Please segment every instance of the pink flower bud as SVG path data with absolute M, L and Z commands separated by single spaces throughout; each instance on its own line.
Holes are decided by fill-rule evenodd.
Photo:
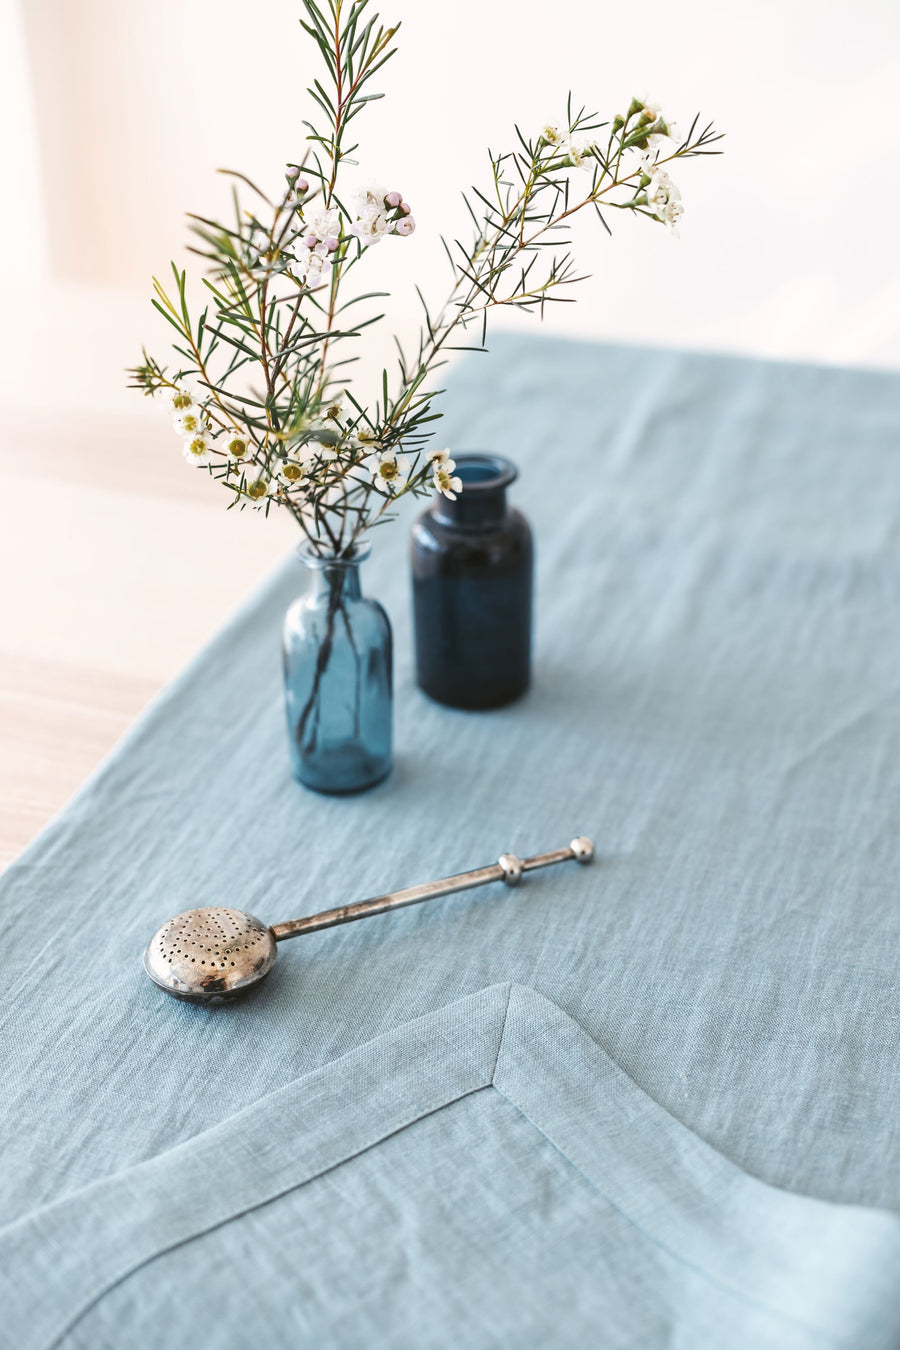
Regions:
M 398 235 L 407 236 L 413 233 L 415 229 L 415 221 L 411 215 L 408 215 L 396 223 L 395 231 Z
M 297 178 L 295 185 L 295 190 L 301 194 L 306 193 L 309 189 L 309 182 L 302 176 Z
M 404 215 L 409 216 L 411 213 L 411 207 L 406 201 L 401 201 L 399 205 L 399 209 Z
M 312 249 L 315 247 L 318 242 L 317 236 L 313 233 L 309 233 L 303 237 L 302 242 L 307 248 Z
M 324 242 L 329 253 L 333 253 L 339 248 L 339 240 L 334 237 L 329 237 Z
M 387 193 L 384 199 L 385 205 L 391 208 L 395 209 L 401 205 L 402 199 L 402 195 L 396 191 L 392 191 Z

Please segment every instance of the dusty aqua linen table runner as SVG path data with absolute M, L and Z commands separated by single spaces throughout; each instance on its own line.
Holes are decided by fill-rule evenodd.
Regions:
M 422 1350 L 431 1347 L 900 1347 L 900 1015 L 898 1011 L 900 723 L 900 377 L 509 336 L 452 372 L 442 439 L 459 449 L 489 447 L 521 464 L 515 498 L 531 518 L 539 544 L 535 688 L 520 704 L 485 716 L 432 706 L 414 689 L 403 532 L 381 534 L 364 580 L 389 609 L 397 633 L 397 766 L 387 783 L 359 799 L 319 799 L 289 779 L 277 647 L 281 614 L 304 580 L 291 560 L 161 698 L 98 775 L 0 881 L 1 1058 L 0 1345 L 15 1350 L 189 1346 Z M 519 890 L 476 890 L 286 944 L 267 982 L 234 1007 L 197 1008 L 165 998 L 140 971 L 140 950 L 160 922 L 191 905 L 232 904 L 274 922 L 519 852 L 555 847 L 577 832 L 597 839 L 597 865 L 531 875 Z

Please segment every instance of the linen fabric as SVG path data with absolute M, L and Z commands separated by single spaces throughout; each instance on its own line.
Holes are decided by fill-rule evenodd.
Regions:
M 289 778 L 277 651 L 281 614 L 304 582 L 292 559 L 157 702 L 95 778 L 0 881 L 4 1137 L 0 1197 L 0 1344 L 16 1350 L 195 1343 L 222 1346 L 849 1346 L 900 1346 L 900 1166 L 897 870 L 900 692 L 897 670 L 900 378 L 883 374 L 507 337 L 454 370 L 442 434 L 451 446 L 509 454 L 523 473 L 511 496 L 530 518 L 538 543 L 536 681 L 524 701 L 492 714 L 464 714 L 429 703 L 413 686 L 406 567 L 399 533 L 380 535 L 363 582 L 388 607 L 397 635 L 397 767 L 388 782 L 361 798 L 317 798 Z M 232 1007 L 200 1008 L 167 999 L 140 970 L 141 949 L 163 920 L 193 905 L 230 904 L 275 922 L 489 861 L 557 847 L 579 832 L 596 838 L 598 861 L 529 875 L 518 890 L 478 889 L 284 944 L 266 982 Z

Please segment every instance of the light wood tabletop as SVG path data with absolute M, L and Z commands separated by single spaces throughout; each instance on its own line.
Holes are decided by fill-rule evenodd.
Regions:
M 226 493 L 203 472 L 186 464 L 165 416 L 138 403 L 136 414 L 43 410 L 38 421 L 26 410 L 4 414 L 0 450 L 0 564 L 3 580 L 0 614 L 0 867 L 9 863 L 89 776 L 153 696 L 178 671 L 296 541 L 291 522 L 276 512 L 268 521 L 255 511 L 226 511 Z

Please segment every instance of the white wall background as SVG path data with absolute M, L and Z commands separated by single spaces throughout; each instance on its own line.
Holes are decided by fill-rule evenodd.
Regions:
M 414 206 L 419 228 L 410 241 L 389 240 L 371 254 L 371 282 L 394 292 L 391 313 L 401 334 L 415 325 L 414 279 L 435 299 L 445 291 L 448 272 L 436 235 L 466 228 L 458 189 L 485 179 L 485 148 L 509 145 L 514 120 L 531 127 L 562 111 L 567 91 L 610 116 L 636 91 L 651 95 L 683 127 L 697 110 L 727 131 L 723 157 L 678 166 L 686 208 L 679 241 L 645 221 L 617 217 L 612 241 L 592 226 L 576 233 L 578 264 L 592 275 L 575 306 L 557 307 L 549 321 L 553 331 L 837 362 L 900 366 L 900 207 L 895 94 L 900 85 L 900 7 L 892 0 L 680 0 L 647 0 L 627 6 L 585 0 L 549 5 L 527 0 L 382 0 L 385 20 L 403 19 L 399 54 L 381 76 L 388 96 L 359 121 L 361 167 L 401 187 Z M 150 275 L 185 257 L 182 212 L 223 207 L 226 194 L 216 166 L 238 167 L 265 184 L 278 185 L 282 163 L 303 153 L 307 85 L 317 56 L 299 26 L 295 0 L 0 0 L 0 64 L 4 205 L 0 220 L 5 399 L 135 409 L 119 371 L 158 330 L 148 299 Z

